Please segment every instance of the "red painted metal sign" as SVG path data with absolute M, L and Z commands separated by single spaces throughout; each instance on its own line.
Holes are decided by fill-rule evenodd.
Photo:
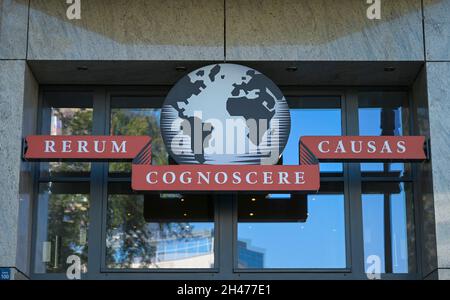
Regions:
M 315 191 L 319 190 L 320 184 L 320 174 L 318 165 L 285 166 L 277 165 L 179 165 L 163 166 L 143 165 L 133 164 L 132 169 L 132 189 L 143 191 L 149 190 L 164 191 L 197 191 L 201 190 L 212 191 L 310 191 Z
M 386 161 L 397 160 L 401 161 L 412 160 L 423 160 L 427 158 L 424 149 L 425 141 L 425 137 L 421 136 L 305 136 L 300 138 L 300 149 L 305 146 L 317 159 L 325 161 L 328 160 L 345 161 L 349 160 L 362 161 Z
M 83 160 L 87 161 L 96 160 L 132 160 L 132 189 L 140 191 L 295 191 L 317 191 L 320 187 L 320 181 L 319 160 L 335 160 L 339 161 L 354 160 L 360 161 L 401 160 L 422 160 L 427 159 L 424 150 L 425 137 L 417 136 L 310 136 L 301 138 L 299 147 L 300 165 L 296 166 L 278 165 L 211 165 L 201 164 L 152 166 L 151 153 L 151 138 L 147 136 L 28 136 L 26 140 L 24 158 L 28 160 Z
M 43 160 L 133 160 L 143 149 L 151 147 L 151 138 L 147 136 L 28 136 L 26 139 L 26 150 L 24 158 L 28 160 L 32 160 L 36 159 Z

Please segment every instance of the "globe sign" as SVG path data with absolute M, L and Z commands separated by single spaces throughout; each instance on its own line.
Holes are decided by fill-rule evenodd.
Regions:
M 238 64 L 216 64 L 206 66 L 198 69 L 181 78 L 169 92 L 162 107 L 160 124 L 162 136 L 167 149 L 172 158 L 179 164 L 276 164 L 286 145 L 290 131 L 290 114 L 287 102 L 279 88 L 269 78 L 255 70 Z

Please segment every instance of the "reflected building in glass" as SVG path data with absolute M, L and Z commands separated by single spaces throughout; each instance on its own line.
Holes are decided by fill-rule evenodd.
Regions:
M 237 244 L 239 259 L 238 265 L 240 268 L 253 269 L 260 269 L 264 268 L 264 249 L 256 249 L 250 246 L 250 241 L 245 241 L 237 240 Z

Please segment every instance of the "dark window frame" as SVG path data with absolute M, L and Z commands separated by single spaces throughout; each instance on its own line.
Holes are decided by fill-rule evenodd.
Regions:
M 82 275 L 82 279 L 207 279 L 256 279 L 260 280 L 275 279 L 366 279 L 364 272 L 364 255 L 362 227 L 361 181 L 405 181 L 413 183 L 413 206 L 418 207 L 418 191 L 416 181 L 417 166 L 413 163 L 410 179 L 361 177 L 359 163 L 344 163 L 344 174 L 343 178 L 323 178 L 324 181 L 344 180 L 345 188 L 345 212 L 347 269 L 275 269 L 245 270 L 237 268 L 237 251 L 236 247 L 237 237 L 237 200 L 234 194 L 223 194 L 216 202 L 215 258 L 216 268 L 206 270 L 192 269 L 136 270 L 114 271 L 104 268 L 104 238 L 107 194 L 108 168 L 106 163 L 91 163 L 91 178 L 47 178 L 46 180 L 61 182 L 91 181 L 91 199 L 89 215 L 89 232 L 88 273 Z M 40 86 L 38 121 L 39 134 L 43 133 L 43 118 L 42 113 L 45 101 L 44 94 L 49 91 L 58 92 L 65 97 L 64 103 L 70 93 L 88 92 L 93 94 L 93 107 L 94 111 L 93 134 L 109 134 L 108 115 L 110 111 L 110 100 L 112 96 L 142 96 L 165 97 L 171 86 L 146 87 L 140 86 Z M 358 135 L 358 91 L 401 91 L 407 94 L 410 108 L 409 123 L 409 134 L 414 134 L 414 119 L 413 106 L 408 87 L 367 87 L 309 88 L 281 87 L 286 97 L 341 95 L 343 116 L 342 121 L 342 135 Z M 415 272 L 406 274 L 381 274 L 381 279 L 419 279 L 421 272 L 419 247 L 421 238 L 419 227 L 419 216 L 418 209 L 414 209 L 415 264 L 416 268 Z M 36 222 L 33 222 L 33 235 L 30 270 L 31 279 L 66 279 L 65 274 L 34 274 Z M 39 177 L 39 167 L 36 163 L 34 170 L 36 184 L 42 181 Z M 33 220 L 36 220 L 37 212 L 33 206 Z M 35 202 L 37 198 L 37 191 L 35 191 Z M 347 112 L 353 111 L 353 115 Z

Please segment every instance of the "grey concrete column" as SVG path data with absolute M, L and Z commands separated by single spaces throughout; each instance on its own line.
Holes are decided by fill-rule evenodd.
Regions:
M 437 265 L 435 271 L 440 279 L 450 279 L 450 171 L 450 85 L 450 62 L 428 62 L 426 65 L 428 93 L 430 128 L 431 145 L 433 185 L 435 220 L 436 240 Z
M 417 218 L 415 231 L 417 239 L 416 241 L 418 252 L 418 270 L 422 275 L 423 278 L 430 279 L 437 279 L 437 262 L 436 237 L 435 216 L 433 190 L 432 169 L 431 161 L 426 161 L 417 164 L 417 174 L 415 182 L 415 194 L 417 198 L 415 202 L 415 217 Z M 423 67 L 413 84 L 412 89 L 413 104 L 412 111 L 414 118 L 414 134 L 424 136 L 430 140 L 429 110 L 426 67 Z
M 0 60 L 0 187 L 0 267 L 11 268 L 12 278 L 26 278 L 29 273 L 31 208 L 31 196 L 33 192 L 33 183 L 31 179 L 31 169 L 29 165 L 21 161 L 22 136 L 35 132 L 37 107 L 38 89 L 37 83 L 24 60 Z
M 0 59 L 26 59 L 27 37 L 29 0 L 0 0 Z
M 426 50 L 426 56 L 427 88 L 429 108 L 432 162 L 433 187 L 434 200 L 436 243 L 436 264 L 434 272 L 430 274 L 430 278 L 450 279 L 450 175 L 449 171 L 450 165 L 450 55 L 449 47 L 450 43 L 450 0 L 423 0 L 424 10 L 424 27 Z

